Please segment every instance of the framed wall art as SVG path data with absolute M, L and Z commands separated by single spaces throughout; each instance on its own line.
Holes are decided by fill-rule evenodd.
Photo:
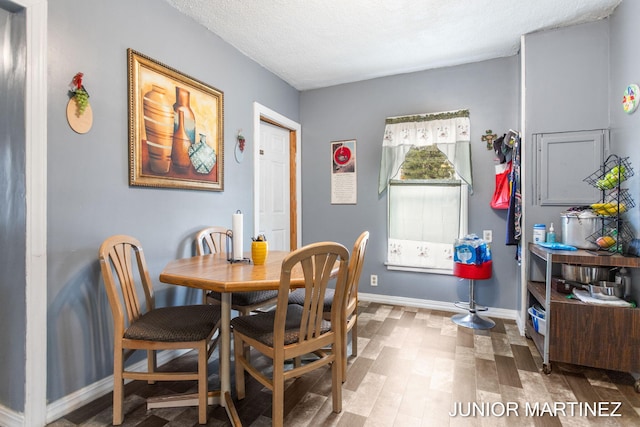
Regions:
M 128 48 L 129 128 L 129 185 L 136 186 L 165 187 L 217 191 L 223 191 L 224 163 L 224 146 L 223 129 L 224 125 L 223 92 Z
M 331 181 L 331 204 L 357 204 L 357 182 L 356 159 L 356 140 L 343 140 L 341 141 L 331 141 L 331 162 L 332 166 Z

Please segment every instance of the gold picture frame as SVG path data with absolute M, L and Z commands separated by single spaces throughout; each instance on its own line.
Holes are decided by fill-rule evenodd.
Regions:
M 129 185 L 219 191 L 224 190 L 224 95 L 222 91 L 156 61 L 129 48 L 127 52 L 128 59 L 129 129 Z

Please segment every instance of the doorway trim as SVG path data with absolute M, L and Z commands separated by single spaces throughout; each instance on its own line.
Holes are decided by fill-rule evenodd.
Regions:
M 259 231 L 259 207 L 260 193 L 258 180 L 260 175 L 259 170 L 260 122 L 263 121 L 285 129 L 289 130 L 290 152 L 289 158 L 290 170 L 290 234 L 291 250 L 301 247 L 301 166 L 301 125 L 257 102 L 253 102 L 253 119 L 254 142 L 253 146 L 254 162 L 254 204 L 254 227 L 253 236 L 257 235 Z
M 26 343 L 24 413 L 23 426 L 45 425 L 47 408 L 47 289 L 47 107 L 47 68 L 48 0 L 12 0 L 26 10 L 26 47 L 27 51 L 26 64 L 25 122 L 26 220 L 26 252 L 25 256 L 26 304 L 25 313 Z

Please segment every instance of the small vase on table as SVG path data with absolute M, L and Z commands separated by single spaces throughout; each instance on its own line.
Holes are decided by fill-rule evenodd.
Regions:
M 260 235 L 253 239 L 251 247 L 252 260 L 255 265 L 264 265 L 268 254 L 268 244 L 264 235 Z

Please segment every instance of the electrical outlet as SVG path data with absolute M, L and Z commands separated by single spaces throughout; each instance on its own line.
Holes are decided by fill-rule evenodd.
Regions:
M 492 230 L 483 230 L 483 240 L 485 240 L 487 242 L 492 242 Z
M 373 286 L 378 286 L 378 276 L 372 274 L 370 277 L 370 285 Z

